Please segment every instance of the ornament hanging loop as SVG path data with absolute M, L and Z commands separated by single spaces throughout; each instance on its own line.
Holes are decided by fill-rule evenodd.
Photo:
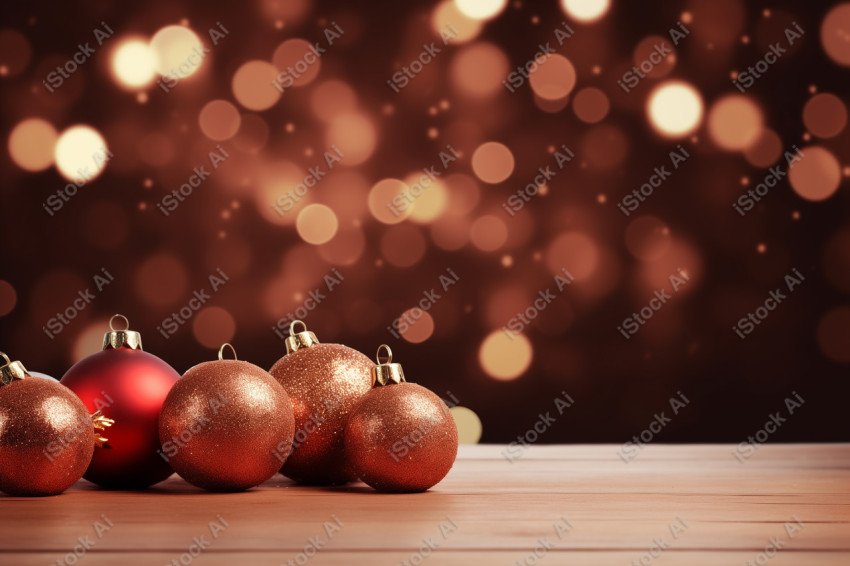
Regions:
M 109 323 L 109 327 L 111 331 L 125 331 L 129 330 L 129 321 L 127 317 L 121 314 L 115 314 L 110 318 Z M 123 328 L 115 328 L 115 320 L 117 319 L 123 321 Z
M 233 345 L 229 343 L 224 343 L 220 348 L 218 352 L 218 360 L 225 360 L 224 356 L 225 348 L 229 348 L 233 355 L 233 360 L 238 360 L 237 354 Z
M 28 375 L 24 366 L 18 361 L 12 361 L 5 352 L 0 352 L 4 362 L 2 366 L 0 366 L 0 386 L 7 385 L 14 381 L 23 379 Z
M 388 344 L 382 344 L 377 351 L 376 357 L 377 365 L 372 369 L 373 381 L 373 386 L 382 386 L 406 382 L 401 364 L 392 362 L 392 351 Z M 381 361 L 383 357 L 386 361 Z
M 114 314 L 109 321 L 110 332 L 105 333 L 103 343 L 103 350 L 125 348 L 137 350 L 142 350 L 141 335 L 135 331 L 129 330 L 129 321 L 127 317 L 121 314 Z M 123 321 L 123 328 L 116 328 L 115 321 Z
M 289 329 L 290 335 L 285 340 L 286 349 L 288 354 L 292 353 L 298 350 L 319 344 L 319 341 L 314 333 L 308 330 L 306 324 L 300 320 L 295 320 L 290 323 Z M 301 325 L 302 331 L 296 332 L 296 325 Z

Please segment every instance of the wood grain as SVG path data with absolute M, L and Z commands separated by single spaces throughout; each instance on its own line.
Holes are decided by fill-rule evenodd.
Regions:
M 503 457 L 503 446 L 464 446 L 449 477 L 426 494 L 396 495 L 377 494 L 361 484 L 340 488 L 308 488 L 296 486 L 280 476 L 249 492 L 238 494 L 210 494 L 193 488 L 175 476 L 146 492 L 108 492 L 82 482 L 61 496 L 38 499 L 0 497 L 0 564 L 19 565 L 60 563 L 75 546 L 87 548 L 84 555 L 67 563 L 115 565 L 189 563 L 192 547 L 204 547 L 191 564 L 384 564 L 661 564 L 717 565 L 754 564 L 850 565 L 850 445 L 766 445 L 743 464 L 733 457 L 733 445 L 647 445 L 629 464 L 617 457 L 618 446 L 534 446 L 512 463 Z

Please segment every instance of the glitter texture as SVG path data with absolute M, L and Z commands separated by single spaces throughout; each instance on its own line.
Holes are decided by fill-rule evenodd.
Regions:
M 358 400 L 372 388 L 371 371 L 374 363 L 362 353 L 340 344 L 317 344 L 285 355 L 269 371 L 284 387 L 292 399 L 296 430 L 293 451 L 282 470 L 283 474 L 299 482 L 311 484 L 338 484 L 353 481 L 356 477 L 345 457 L 343 431 L 347 417 Z
M 160 437 L 163 455 L 182 478 L 195 486 L 214 491 L 240 491 L 260 484 L 275 474 L 290 451 L 294 430 L 291 402 L 284 388 L 261 368 L 245 361 L 219 360 L 202 363 L 190 368 L 172 389 L 164 403 L 160 419 Z
M 88 466 L 94 450 L 94 436 L 91 418 L 84 405 L 75 394 L 54 380 L 27 377 L 0 388 L 0 490 L 11 495 L 57 495 L 79 480 Z
M 360 479 L 376 490 L 410 492 L 425 491 L 443 479 L 451 468 L 457 455 L 458 431 L 446 404 L 436 395 L 422 386 L 407 382 L 377 387 L 369 392 L 354 409 L 345 429 L 346 453 Z

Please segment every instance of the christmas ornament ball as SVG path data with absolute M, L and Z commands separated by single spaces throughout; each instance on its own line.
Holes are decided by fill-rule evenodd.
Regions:
M 418 492 L 427 490 L 441 481 L 453 466 L 458 450 L 458 432 L 450 411 L 442 399 L 424 387 L 406 382 L 400 365 L 392 363 L 392 355 L 388 345 L 381 346 L 378 364 L 374 369 L 376 386 L 362 398 L 352 412 L 345 429 L 345 444 L 347 456 L 359 478 L 365 483 L 377 490 L 391 492 Z M 385 347 L 388 361 L 380 362 L 380 353 Z
M 0 369 L 1 380 L 0 385 L 0 490 L 10 495 L 43 496 L 59 494 L 78 481 L 89 464 L 96 445 L 105 440 L 96 433 L 109 424 L 108 420 L 91 416 L 77 396 L 57 381 L 29 376 L 19 362 L 12 362 L 2 353 L 5 363 Z
M 285 390 L 268 372 L 253 364 L 235 359 L 223 359 L 225 344 L 219 352 L 219 359 L 199 364 L 189 369 L 172 389 L 165 401 L 160 418 L 160 438 L 163 456 L 167 458 L 176 473 L 192 485 L 213 491 L 240 491 L 259 485 L 276 474 L 290 452 L 295 427 L 290 400 Z
M 115 329 L 114 320 L 127 318 L 116 314 L 110 321 L 110 332 L 105 333 L 103 350 L 85 358 L 73 366 L 61 379 L 61 383 L 77 394 L 89 411 L 99 410 L 106 416 L 116 421 L 109 434 L 109 449 L 97 450 L 83 478 L 103 487 L 118 489 L 139 489 L 148 487 L 169 477 L 172 471 L 167 461 L 160 456 L 159 427 L 159 416 L 163 401 L 180 376 L 172 367 L 159 358 L 142 350 L 140 334 L 126 329 Z
M 372 383 L 371 370 L 373 364 L 366 355 L 344 345 L 319 343 L 314 333 L 308 331 L 303 322 L 295 320 L 290 326 L 290 335 L 286 339 L 287 352 L 269 371 L 287 391 L 292 401 L 295 420 L 295 433 L 292 452 L 280 472 L 299 483 L 322 485 L 343 484 L 357 479 L 350 464 L 346 459 L 343 432 L 349 413 L 360 397 L 369 391 Z M 294 331 L 299 324 L 304 328 L 301 332 Z

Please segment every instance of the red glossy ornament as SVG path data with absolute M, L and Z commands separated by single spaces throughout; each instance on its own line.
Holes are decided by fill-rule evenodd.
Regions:
M 353 349 L 339 344 L 320 344 L 314 333 L 308 331 L 303 322 L 295 320 L 290 326 L 290 336 L 286 338 L 287 353 L 269 371 L 283 386 L 292 401 L 295 420 L 295 432 L 292 452 L 280 472 L 301 483 L 322 485 L 347 483 L 357 478 L 345 456 L 343 430 L 350 411 L 363 394 L 370 390 L 372 381 L 371 372 L 372 364 L 368 357 Z M 301 332 L 295 332 L 297 323 L 304 327 Z
M 458 450 L 458 432 L 451 414 L 443 400 L 424 387 L 406 382 L 400 365 L 392 362 L 392 353 L 389 346 L 383 345 L 378 349 L 378 364 L 374 369 L 375 388 L 365 395 L 353 410 L 345 429 L 346 453 L 358 476 L 364 482 L 378 491 L 407 492 L 425 491 L 442 480 L 453 466 Z M 386 350 L 387 362 L 381 362 L 381 349 Z
M 219 351 L 219 360 L 198 364 L 187 371 L 167 396 L 160 417 L 160 437 L 163 455 L 167 457 L 176 473 L 193 485 L 213 491 L 240 491 L 259 485 L 276 474 L 290 452 L 294 431 L 294 422 L 291 403 L 285 390 L 268 372 L 253 364 L 235 359 L 223 359 L 224 348 L 233 346 L 225 343 Z
M 90 415 L 83 404 L 75 394 L 55 380 L 35 377 L 28 374 L 20 362 L 13 362 L 4 354 L 0 352 L 6 363 L 0 367 L 0 490 L 11 495 L 42 496 L 59 494 L 78 481 L 89 464 L 96 445 L 107 441 L 98 434 L 112 422 L 98 414 Z
M 78 362 L 61 378 L 61 383 L 76 393 L 90 411 L 100 410 L 104 415 L 117 421 L 110 431 L 110 449 L 97 449 L 83 478 L 106 488 L 133 489 L 146 488 L 167 478 L 173 472 L 168 463 L 159 453 L 159 416 L 164 400 L 180 376 L 172 367 L 159 358 L 142 350 L 140 334 L 126 329 L 115 330 L 113 322 L 116 318 L 127 319 L 116 314 L 110 321 L 110 332 L 105 334 L 103 350 Z

